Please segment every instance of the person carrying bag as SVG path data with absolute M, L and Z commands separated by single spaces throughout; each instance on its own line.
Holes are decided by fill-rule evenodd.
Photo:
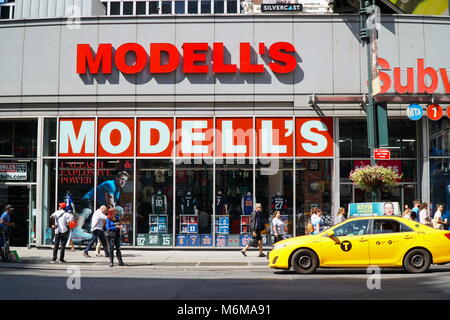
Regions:
M 256 203 L 255 208 L 250 217 L 250 223 L 249 227 L 253 237 L 249 243 L 246 247 L 240 251 L 246 258 L 246 252 L 252 243 L 254 246 L 256 242 L 259 249 L 259 257 L 263 257 L 267 256 L 263 253 L 262 244 L 262 240 L 261 231 L 265 229 L 265 227 L 263 223 L 263 219 L 262 206 L 260 203 Z
M 107 247 L 109 254 L 110 263 L 110 267 L 114 266 L 113 259 L 114 261 L 114 247 L 116 250 L 116 255 L 119 262 L 119 266 L 125 266 L 125 265 L 122 259 L 122 255 L 120 249 L 121 242 L 120 227 L 119 217 L 117 215 L 117 210 L 114 208 L 109 208 L 106 221 L 106 230 L 105 234 L 107 242 Z

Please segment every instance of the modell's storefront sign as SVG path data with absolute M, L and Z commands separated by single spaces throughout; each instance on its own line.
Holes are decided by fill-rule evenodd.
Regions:
M 294 71 L 297 66 L 297 61 L 294 55 L 295 49 L 293 45 L 287 42 L 275 42 L 267 48 L 265 43 L 259 43 L 258 48 L 254 49 L 250 43 L 240 43 L 239 64 L 226 63 L 224 43 L 216 42 L 211 44 L 205 43 L 183 43 L 181 53 L 175 45 L 168 43 L 152 43 L 146 48 L 137 43 L 126 43 L 114 49 L 112 45 L 107 43 L 99 44 L 97 48 L 93 48 L 88 44 L 77 44 L 77 74 L 84 74 L 88 73 L 95 74 L 100 73 L 111 74 L 114 66 L 121 72 L 125 74 L 136 74 L 146 70 L 153 74 L 161 74 L 174 72 L 181 63 L 185 74 L 205 74 L 213 72 L 217 74 L 238 73 L 263 73 L 266 67 L 262 64 L 252 63 L 254 50 L 260 55 L 274 60 L 266 65 L 275 73 L 288 73 Z M 130 53 L 134 54 L 136 60 L 133 65 L 128 64 L 127 57 Z
M 27 164 L 25 163 L 0 163 L 0 181 L 26 181 L 27 179 Z
M 59 157 L 66 157 L 134 157 L 248 157 L 301 157 L 306 158 L 333 157 L 334 153 L 333 142 L 333 118 L 319 118 L 227 118 L 218 118 L 106 118 L 90 119 L 68 118 L 59 120 Z

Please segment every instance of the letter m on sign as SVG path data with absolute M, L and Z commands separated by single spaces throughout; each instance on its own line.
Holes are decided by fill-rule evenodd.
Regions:
M 95 119 L 60 119 L 59 124 L 59 156 L 64 157 L 74 157 L 95 156 Z
M 98 74 L 100 69 L 100 64 L 102 67 L 102 74 L 108 74 L 112 73 L 112 44 L 99 44 L 98 49 L 94 57 L 94 53 L 89 44 L 78 44 L 77 47 L 77 66 L 76 66 L 78 74 L 86 74 L 88 69 L 91 74 Z

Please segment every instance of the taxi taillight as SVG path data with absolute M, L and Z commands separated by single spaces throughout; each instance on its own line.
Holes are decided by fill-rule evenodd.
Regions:
M 445 235 L 450 241 L 450 233 L 446 233 Z

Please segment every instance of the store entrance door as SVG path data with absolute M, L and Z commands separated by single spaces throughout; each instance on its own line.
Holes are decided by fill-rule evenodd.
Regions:
M 0 184 L 0 209 L 3 214 L 5 206 L 9 204 L 13 206 L 14 210 L 11 216 L 11 221 L 15 225 L 11 228 L 10 245 L 11 247 L 16 246 L 27 246 L 29 241 L 29 229 L 30 205 L 30 185 L 16 185 Z

